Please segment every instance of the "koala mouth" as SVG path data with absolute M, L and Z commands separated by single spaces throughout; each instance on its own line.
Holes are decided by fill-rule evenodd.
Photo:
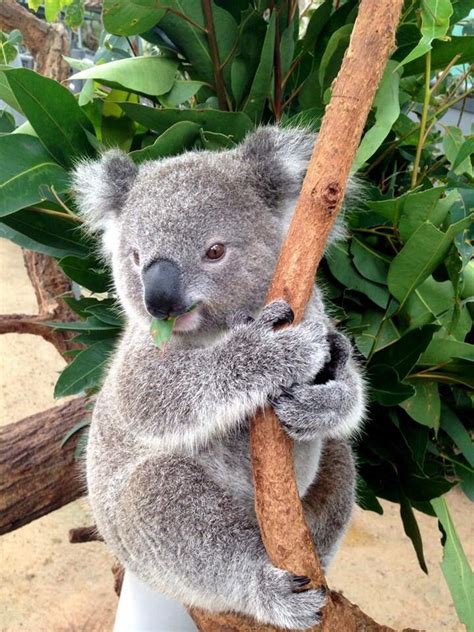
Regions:
M 201 320 L 200 305 L 198 304 L 192 309 L 184 313 L 177 317 L 173 329 L 173 333 L 183 333 L 190 332 L 195 330 L 199 327 Z

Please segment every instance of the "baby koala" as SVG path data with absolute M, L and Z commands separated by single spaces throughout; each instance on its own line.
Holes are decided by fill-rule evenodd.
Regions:
M 352 358 L 349 341 L 334 329 L 326 315 L 319 291 L 315 288 L 301 325 L 281 329 L 276 326 L 293 321 L 292 309 L 281 299 L 261 308 L 312 151 L 314 136 L 300 130 L 264 127 L 249 135 L 241 145 L 221 152 L 193 151 L 177 157 L 147 162 L 138 167 L 121 150 L 109 150 L 99 161 L 79 164 L 74 173 L 74 187 L 80 211 L 90 231 L 103 233 L 104 252 L 111 262 L 116 292 L 127 318 L 126 328 L 111 363 L 94 411 L 87 450 L 87 476 L 89 495 L 99 531 L 122 563 L 152 588 L 188 604 L 213 611 L 241 611 L 262 622 L 288 629 L 304 629 L 318 623 L 325 596 L 316 589 L 301 591 L 307 580 L 273 566 L 267 557 L 256 520 L 249 448 L 249 420 L 259 408 L 271 401 L 284 428 L 293 439 L 296 476 L 308 523 L 323 565 L 327 566 L 346 528 L 354 501 L 355 474 L 352 453 L 345 440 L 359 427 L 364 408 L 363 380 Z M 150 334 L 151 318 L 177 317 L 171 339 L 162 350 L 155 346 Z

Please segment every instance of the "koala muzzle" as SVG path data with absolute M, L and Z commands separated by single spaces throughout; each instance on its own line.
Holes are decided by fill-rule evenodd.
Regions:
M 179 267 L 172 261 L 164 259 L 160 259 L 152 263 L 143 271 L 142 276 L 144 291 L 144 300 L 147 311 L 154 317 L 161 319 L 179 315 L 186 311 L 185 300 L 181 288 L 181 276 Z

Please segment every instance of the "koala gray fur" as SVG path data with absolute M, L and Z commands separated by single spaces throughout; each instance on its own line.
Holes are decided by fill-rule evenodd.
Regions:
M 116 291 L 128 321 L 95 406 L 87 451 L 87 476 L 89 495 L 100 533 L 123 564 L 153 588 L 187 604 L 214 611 L 234 610 L 283 628 L 304 629 L 318 623 L 325 596 L 318 590 L 297 591 L 303 580 L 273 566 L 266 555 L 256 521 L 249 449 L 249 420 L 258 408 L 271 401 L 282 423 L 295 442 L 295 466 L 298 485 L 308 521 L 321 561 L 327 566 L 347 526 L 354 501 L 355 474 L 352 454 L 345 439 L 359 427 L 364 409 L 363 379 L 351 355 L 350 343 L 331 324 L 325 312 L 319 290 L 315 289 L 302 324 L 278 330 L 273 325 L 291 321 L 291 308 L 280 300 L 261 309 L 313 146 L 314 136 L 303 131 L 264 127 L 251 134 L 237 148 L 220 152 L 197 151 L 137 166 L 120 150 L 110 150 L 98 161 L 78 164 L 73 179 L 79 208 L 90 230 L 103 232 L 104 250 L 111 260 Z M 187 306 L 197 305 L 162 351 L 155 346 L 149 333 L 151 317 L 144 304 L 144 275 L 157 260 L 171 262 L 179 272 L 179 283 Z M 218 262 L 205 259 L 206 250 L 215 243 L 225 244 L 225 254 Z

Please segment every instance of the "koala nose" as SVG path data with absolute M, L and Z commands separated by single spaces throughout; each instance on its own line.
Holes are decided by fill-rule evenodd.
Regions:
M 160 259 L 152 263 L 143 271 L 142 276 L 144 288 L 144 300 L 147 311 L 154 317 L 161 319 L 165 319 L 171 316 L 175 316 L 185 312 L 185 303 L 181 288 L 181 276 L 179 267 L 172 261 L 164 259 Z

